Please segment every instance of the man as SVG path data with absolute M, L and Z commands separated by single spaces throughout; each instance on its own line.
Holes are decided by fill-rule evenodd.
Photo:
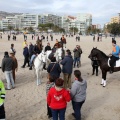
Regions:
M 11 84 L 13 89 L 15 86 L 14 87 L 14 82 L 13 78 L 12 71 L 14 68 L 14 62 L 12 58 L 10 56 L 9 58 L 8 52 L 5 52 L 4 55 L 5 55 L 2 61 L 2 65 L 1 66 L 2 70 L 5 74 L 5 75 L 7 82 L 7 86 L 6 90 L 11 90 Z
M 3 83 L 0 79 L 0 120 L 5 120 L 5 112 L 4 105 L 5 95 L 6 91 L 5 93 L 5 88 Z
M 80 59 L 82 52 L 82 51 L 79 46 L 80 45 L 76 45 L 76 48 L 73 50 L 74 54 L 74 66 L 75 68 L 77 62 L 77 67 L 79 67 L 80 63 Z
M 29 59 L 31 59 L 31 57 L 33 54 L 34 45 L 30 42 L 29 45 Z
M 16 78 L 15 74 L 15 70 L 17 73 L 18 67 L 18 63 L 13 51 L 11 49 L 10 51 L 10 57 L 13 59 L 14 63 L 14 67 L 12 71 L 14 83 L 15 83 Z
M 45 48 L 45 52 L 51 50 L 50 43 L 47 43 L 47 46 Z
M 25 68 L 27 62 L 28 64 L 28 68 L 29 66 L 29 53 L 27 45 L 26 44 L 23 51 L 24 59 L 24 63 L 22 67 L 20 68 Z
M 66 37 L 65 39 L 64 35 L 62 35 L 61 39 L 60 39 L 62 44 L 62 48 L 64 43 L 65 45 L 65 49 L 66 47 Z
M 71 76 L 73 68 L 73 58 L 72 58 L 70 50 L 66 50 L 66 55 L 62 61 L 59 63 L 63 65 L 62 69 L 64 81 L 64 88 L 71 88 Z
M 115 62 L 119 59 L 119 52 L 120 50 L 118 45 L 116 45 L 116 42 L 113 38 L 112 42 L 113 50 L 112 49 L 112 54 L 110 62 L 111 69 L 110 67 L 110 73 L 113 73 L 114 71 L 114 66 Z

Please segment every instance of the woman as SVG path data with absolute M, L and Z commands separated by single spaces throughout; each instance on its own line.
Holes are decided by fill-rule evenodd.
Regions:
M 48 67 L 47 69 L 47 73 L 48 72 L 50 76 L 56 76 L 54 77 L 58 78 L 60 77 L 61 69 L 59 63 L 56 63 L 56 58 L 54 56 L 51 60 L 51 62 Z
M 65 89 L 63 87 L 64 80 L 60 78 L 58 78 L 55 82 L 55 87 L 51 88 L 48 94 L 47 99 L 47 103 L 51 109 L 52 113 L 53 120 L 58 120 L 58 116 L 59 116 L 59 120 L 65 120 L 65 114 L 67 103 L 68 102 L 71 100 L 70 93 Z
M 84 103 L 86 98 L 86 94 L 87 82 L 86 81 L 82 79 L 81 74 L 82 73 L 78 70 L 75 70 L 74 73 L 75 76 L 75 80 L 72 86 L 71 91 L 72 106 L 73 106 L 74 113 L 71 114 L 75 117 L 76 120 L 81 120 L 81 108 L 83 104 Z

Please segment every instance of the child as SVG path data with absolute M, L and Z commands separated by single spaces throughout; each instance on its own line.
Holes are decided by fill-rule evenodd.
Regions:
M 99 63 L 96 57 L 94 57 L 92 58 L 92 62 L 93 72 L 92 74 L 93 76 L 96 69 L 96 76 L 98 76 L 98 71 Z
M 46 85 L 46 95 L 48 95 L 48 93 L 50 89 L 50 88 L 54 86 L 55 77 L 54 76 L 50 76 L 49 79 L 49 80 Z M 51 118 L 52 116 L 51 110 L 48 105 L 47 103 L 47 112 L 48 118 Z
M 5 120 L 5 113 L 4 106 L 5 94 L 5 90 L 3 82 L 0 80 L 0 120 Z

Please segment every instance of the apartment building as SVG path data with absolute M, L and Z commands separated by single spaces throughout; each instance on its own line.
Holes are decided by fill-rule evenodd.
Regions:
M 119 23 L 119 16 L 114 16 L 116 17 L 112 17 L 110 22 L 111 24 L 114 23 Z
M 79 13 L 74 17 L 75 16 L 63 16 L 62 19 L 62 27 L 66 30 L 64 31 L 69 32 L 69 30 L 71 27 L 75 27 L 78 28 L 78 32 L 84 34 L 86 33 L 86 29 L 90 26 L 92 25 L 92 15 L 91 14 Z
M 12 17 L 7 17 L 4 19 L 2 19 L 1 26 L 0 28 L 3 29 L 7 29 L 9 25 L 10 26 L 13 26 L 15 28 L 20 28 L 18 29 L 26 28 L 30 27 L 37 28 L 39 24 L 53 23 L 53 24 L 58 26 L 61 27 L 61 17 L 56 15 L 48 14 L 43 15 L 29 14 L 23 14 L 21 15 L 16 15 Z

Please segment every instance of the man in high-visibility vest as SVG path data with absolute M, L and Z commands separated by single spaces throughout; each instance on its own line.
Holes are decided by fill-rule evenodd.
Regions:
M 5 88 L 3 83 L 0 79 L 0 120 L 5 120 L 5 112 L 4 107 L 5 93 Z

